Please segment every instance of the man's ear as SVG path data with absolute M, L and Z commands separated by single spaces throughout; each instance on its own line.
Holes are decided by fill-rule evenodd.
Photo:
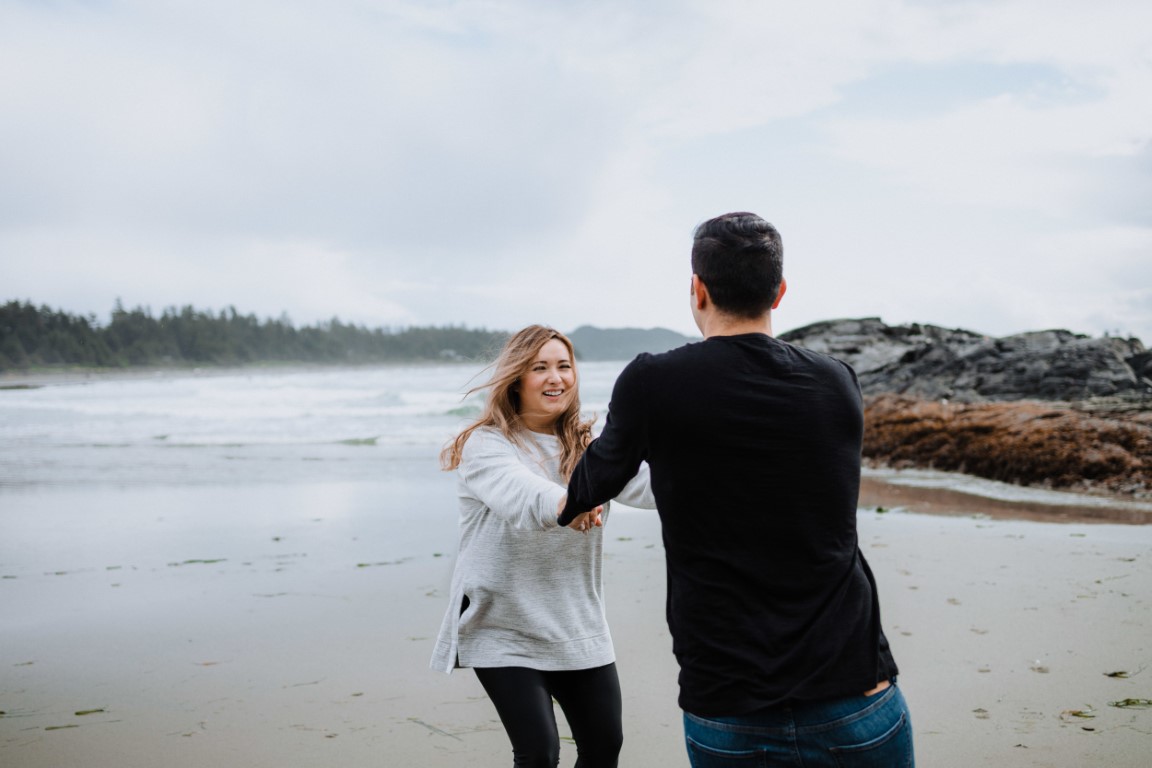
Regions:
M 700 279 L 698 275 L 694 274 L 692 276 L 691 293 L 695 308 L 701 311 L 709 303 L 710 299 L 706 285 Z
M 774 311 L 778 307 L 787 290 L 787 285 L 786 280 L 782 278 L 780 287 L 777 295 L 771 307 Z

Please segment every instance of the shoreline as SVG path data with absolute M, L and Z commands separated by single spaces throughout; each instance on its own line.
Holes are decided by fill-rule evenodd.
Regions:
M 0 371 L 0 391 L 43 388 L 48 386 L 81 384 L 96 381 L 112 381 L 151 378 L 258 375 L 266 373 L 298 373 L 353 369 L 454 366 L 474 365 L 478 361 L 416 359 L 384 361 L 337 363 L 315 363 L 292 361 L 221 365 L 207 364 L 172 366 L 159 365 L 119 367 L 88 367 L 82 366 Z

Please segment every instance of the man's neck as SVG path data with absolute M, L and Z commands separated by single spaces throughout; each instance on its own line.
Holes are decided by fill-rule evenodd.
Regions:
M 771 313 L 765 313 L 762 317 L 752 318 L 744 318 L 721 313 L 712 312 L 701 318 L 701 331 L 705 339 L 717 336 L 731 336 L 758 333 L 772 336 Z

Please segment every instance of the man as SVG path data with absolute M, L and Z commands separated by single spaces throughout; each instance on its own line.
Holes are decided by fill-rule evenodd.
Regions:
M 688 753 L 693 766 L 744 765 L 753 754 L 775 766 L 913 766 L 912 736 L 907 707 L 894 682 L 898 670 L 882 630 L 875 581 L 857 543 L 856 518 L 863 423 L 860 389 L 853 369 L 838 360 L 773 339 L 770 314 L 785 293 L 780 234 L 754 213 L 732 213 L 704 222 L 696 229 L 692 251 L 691 308 L 704 340 L 663 354 L 637 356 L 617 378 L 602 436 L 591 443 L 572 476 L 561 524 L 615 496 L 646 460 L 661 521 L 667 568 L 667 618 L 680 668 L 680 696 Z

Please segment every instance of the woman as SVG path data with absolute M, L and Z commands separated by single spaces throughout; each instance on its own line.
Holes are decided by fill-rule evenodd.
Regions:
M 554 697 L 565 714 L 578 750 L 577 767 L 615 767 L 622 742 L 621 700 L 613 647 L 605 618 L 601 579 L 602 526 L 609 512 L 606 506 L 577 517 L 566 530 L 557 523 L 565 501 L 567 480 L 591 437 L 591 422 L 581 420 L 576 366 L 571 342 L 558 331 L 534 324 L 516 333 L 507 341 L 495 363 L 483 414 L 446 446 L 441 457 L 443 469 L 457 471 L 461 535 L 449 606 L 437 640 L 431 666 L 449 673 L 454 667 L 472 667 L 496 709 L 512 743 L 515 766 L 557 766 L 559 758 L 559 738 L 552 703 Z M 654 508 L 645 466 L 618 498 L 631 506 Z

